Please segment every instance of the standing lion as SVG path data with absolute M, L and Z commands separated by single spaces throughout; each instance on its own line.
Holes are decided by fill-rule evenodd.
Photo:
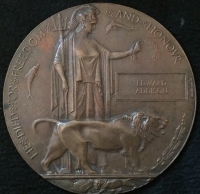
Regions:
M 33 130 L 36 131 L 36 125 L 41 122 L 47 122 L 54 123 L 55 125 L 46 155 L 42 162 L 42 166 L 45 171 L 49 171 L 49 166 L 51 162 L 60 157 L 68 150 L 77 160 L 80 168 L 84 169 L 86 174 L 96 174 L 96 172 L 90 169 L 87 159 L 88 143 L 95 149 L 110 152 L 108 151 L 113 151 L 120 152 L 130 158 L 132 166 L 136 171 L 139 170 L 140 164 L 138 153 L 144 149 L 146 142 L 151 141 L 154 137 L 159 136 L 165 132 L 164 130 L 168 124 L 167 120 L 161 117 L 148 115 L 143 112 L 137 112 L 139 113 L 134 113 L 130 116 L 125 115 L 118 118 L 114 120 L 109 122 L 97 121 L 78 121 L 62 122 L 52 119 L 47 119 L 47 118 L 35 120 L 32 125 Z

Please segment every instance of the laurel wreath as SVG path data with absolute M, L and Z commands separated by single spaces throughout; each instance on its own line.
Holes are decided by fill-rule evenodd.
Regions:
M 153 41 L 148 40 L 148 41 L 151 45 L 154 51 L 155 51 L 155 55 L 148 61 L 150 63 L 155 61 L 159 58 L 160 54 L 160 51 L 157 46 Z
M 164 150 L 161 157 L 159 159 L 158 157 L 157 164 L 151 169 L 155 169 L 156 167 L 161 165 L 161 166 L 165 164 L 166 161 L 172 157 L 177 149 L 180 145 L 181 144 L 181 140 L 182 140 L 185 129 L 185 113 L 182 118 L 181 122 L 178 126 L 175 131 L 175 135 L 172 139 L 169 146 Z

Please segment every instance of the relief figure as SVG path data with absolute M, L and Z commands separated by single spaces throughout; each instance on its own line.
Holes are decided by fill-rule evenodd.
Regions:
M 135 55 L 135 52 L 139 52 L 140 42 L 136 42 L 129 50 L 121 52 L 111 52 L 103 46 L 95 39 L 91 36 L 98 23 L 97 15 L 99 14 L 99 10 L 93 6 L 89 5 L 85 5 L 80 7 L 79 7 L 74 11 L 68 24 L 68 29 L 61 33 L 60 41 L 56 50 L 52 72 L 52 90 L 51 107 L 53 118 L 60 121 L 79 120 L 110 120 L 111 88 L 111 73 L 110 60 L 115 60 L 124 58 L 130 56 Z M 107 157 L 106 153 L 100 152 L 94 152 L 90 158 L 91 162 L 95 164 L 99 161 L 97 155 L 101 155 L 102 160 L 98 164 L 107 168 Z M 72 169 L 70 153 L 61 158 L 61 168 L 66 169 L 64 168 Z M 69 173 L 72 170 L 68 170 Z
M 137 112 L 139 113 L 134 113 L 130 116 L 125 115 L 107 122 L 105 121 L 79 121 L 61 122 L 54 119 L 38 119 L 34 121 L 32 125 L 32 129 L 36 132 L 36 127 L 38 123 L 45 122 L 49 122 L 54 124 L 55 126 L 53 129 L 52 136 L 48 146 L 48 149 L 44 158 L 42 162 L 42 166 L 45 171 L 49 171 L 49 167 L 50 163 L 59 158 L 68 150 L 78 161 L 79 168 L 83 169 L 86 174 L 96 174 L 97 172 L 91 169 L 87 160 L 88 144 L 90 144 L 93 148 L 97 150 L 101 150 L 107 152 L 113 151 L 118 152 L 126 156 L 130 159 L 134 171 L 141 171 L 140 168 L 139 152 L 145 148 L 146 143 L 151 142 L 154 138 L 164 134 L 166 128 L 168 124 L 167 120 L 161 117 L 157 116 L 148 115 L 142 112 Z
M 31 92 L 31 85 L 33 81 L 33 80 L 35 77 L 38 71 L 40 64 L 39 63 L 31 69 L 29 71 L 25 76 L 24 78 L 26 79 L 28 92 L 27 101 L 29 98 L 33 99 Z
M 120 24 L 115 22 L 115 20 L 112 20 L 108 25 L 106 28 L 106 30 L 105 34 L 109 33 L 111 30 L 115 29 L 116 30 L 118 28 L 123 28 L 128 30 L 132 30 L 136 29 L 132 27 L 132 28 L 124 26 L 125 25 Z
M 134 51 L 134 47 L 127 51 L 119 52 L 111 52 L 96 41 L 91 35 L 95 29 L 98 22 L 97 14 L 100 12 L 94 7 L 90 5 L 85 5 L 76 9 L 73 13 L 70 21 L 68 25 L 68 29 L 63 37 L 63 41 L 60 42 L 55 55 L 54 64 L 52 75 L 52 111 L 55 118 L 66 120 L 67 118 L 71 120 L 82 120 L 86 119 L 93 120 L 101 120 L 110 119 L 110 65 L 109 61 L 124 58 L 133 55 Z

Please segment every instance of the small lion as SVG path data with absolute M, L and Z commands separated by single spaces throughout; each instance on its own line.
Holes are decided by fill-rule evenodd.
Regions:
M 138 170 L 140 163 L 138 153 L 140 148 L 141 152 L 141 143 L 144 147 L 144 142 L 149 141 L 154 137 L 159 136 L 165 132 L 164 130 L 168 124 L 167 120 L 161 117 L 152 116 L 142 112 L 138 112 L 140 113 L 135 113 L 130 116 L 125 115 L 118 118 L 114 120 L 109 122 L 97 121 L 78 121 L 62 122 L 52 119 L 45 118 L 35 120 L 32 125 L 32 129 L 36 132 L 36 125 L 41 122 L 47 122 L 54 123 L 55 125 L 50 142 L 48 148 L 46 155 L 41 164 L 45 171 L 49 171 L 49 166 L 51 162 L 58 158 L 62 156 L 67 149 L 77 160 L 79 167 L 85 170 L 85 174 L 95 174 L 97 173 L 89 168 L 87 160 L 88 142 L 95 149 L 109 152 L 110 151 L 120 151 L 131 159 L 132 167 Z

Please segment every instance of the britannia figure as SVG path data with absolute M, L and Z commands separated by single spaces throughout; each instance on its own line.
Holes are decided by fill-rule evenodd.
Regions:
M 109 61 L 123 58 L 132 55 L 134 50 L 132 47 L 129 51 L 119 52 L 111 52 L 100 44 L 90 36 L 98 23 L 97 15 L 100 13 L 98 9 L 90 5 L 85 5 L 76 9 L 73 13 L 70 21 L 68 25 L 68 30 L 64 36 L 63 41 L 60 42 L 55 55 L 53 72 L 52 75 L 52 110 L 54 114 L 58 119 L 63 120 L 69 119 L 70 120 L 81 120 L 85 119 L 92 120 L 104 120 L 110 118 L 110 65 Z

